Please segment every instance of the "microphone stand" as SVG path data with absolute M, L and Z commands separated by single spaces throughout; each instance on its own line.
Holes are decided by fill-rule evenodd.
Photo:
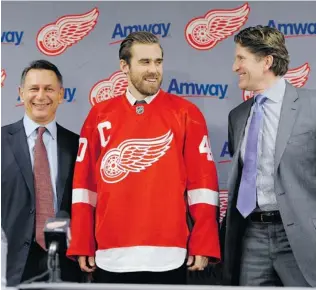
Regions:
M 48 259 L 47 263 L 49 274 L 49 278 L 48 282 L 54 283 L 58 283 L 62 282 L 61 278 L 60 277 L 60 267 L 59 258 L 58 247 L 58 243 L 54 241 L 50 244 L 48 252 Z

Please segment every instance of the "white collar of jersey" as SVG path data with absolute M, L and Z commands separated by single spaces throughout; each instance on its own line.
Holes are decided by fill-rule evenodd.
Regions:
M 133 106 L 137 100 L 131 93 L 127 87 L 126 94 L 126 96 L 130 104 Z M 148 105 L 158 94 L 159 94 L 160 90 L 154 95 L 150 96 L 149 96 L 144 99 Z

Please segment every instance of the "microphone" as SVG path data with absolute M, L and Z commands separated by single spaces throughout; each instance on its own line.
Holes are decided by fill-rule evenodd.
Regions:
M 56 218 L 49 218 L 46 222 L 44 229 L 44 232 L 46 248 L 49 249 L 52 247 L 52 243 L 56 245 L 53 247 L 57 247 L 56 251 L 60 253 L 62 253 L 66 251 L 68 247 L 69 242 L 70 230 L 69 224 L 70 224 L 69 214 L 65 211 L 61 211 L 56 214 Z
M 48 250 L 48 259 L 47 263 L 49 274 L 49 282 L 62 282 L 60 277 L 60 273 L 59 256 L 64 255 L 67 249 L 69 244 L 70 234 L 70 228 L 69 226 L 70 222 L 69 215 L 66 211 L 61 211 L 57 213 L 56 218 L 49 218 L 46 222 L 44 229 L 45 243 Z

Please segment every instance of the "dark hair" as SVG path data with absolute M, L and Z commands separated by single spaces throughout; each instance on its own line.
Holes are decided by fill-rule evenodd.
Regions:
M 288 51 L 285 45 L 285 40 L 284 36 L 280 31 L 272 27 L 259 25 L 254 27 L 249 27 L 242 30 L 234 37 L 234 41 L 247 49 L 258 57 L 261 58 L 269 55 L 273 56 L 273 63 L 270 69 L 277 76 L 281 76 L 285 75 L 288 70 L 289 60 L 289 56 Z
M 24 69 L 22 73 L 20 82 L 21 86 L 23 86 L 25 81 L 25 78 L 28 72 L 32 69 L 44 70 L 48 70 L 53 71 L 56 75 L 59 82 L 62 87 L 63 85 L 63 78 L 60 72 L 56 66 L 50 62 L 45 60 L 34 60 L 36 61 L 32 61 L 29 66 Z
M 162 57 L 163 55 L 163 50 L 160 44 L 159 40 L 157 36 L 149 32 L 145 31 L 140 31 L 138 32 L 134 32 L 129 34 L 123 41 L 120 46 L 119 55 L 119 59 L 121 60 L 125 60 L 128 65 L 130 65 L 131 53 L 131 48 L 134 43 L 147 44 L 159 44 L 162 52 Z

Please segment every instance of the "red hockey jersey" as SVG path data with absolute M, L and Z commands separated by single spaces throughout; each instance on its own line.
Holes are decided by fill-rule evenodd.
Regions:
M 188 250 L 190 255 L 200 255 L 220 259 L 217 214 L 219 204 L 218 183 L 217 174 L 211 151 L 206 123 L 202 114 L 195 105 L 182 98 L 160 90 L 157 96 L 148 104 L 132 106 L 125 95 L 102 102 L 92 108 L 81 130 L 80 144 L 74 173 L 71 228 L 72 238 L 67 256 L 96 256 L 96 265 L 105 270 L 115 272 L 150 271 L 167 271 L 180 267 L 184 261 Z M 195 224 L 190 234 L 186 221 L 186 202 Z

